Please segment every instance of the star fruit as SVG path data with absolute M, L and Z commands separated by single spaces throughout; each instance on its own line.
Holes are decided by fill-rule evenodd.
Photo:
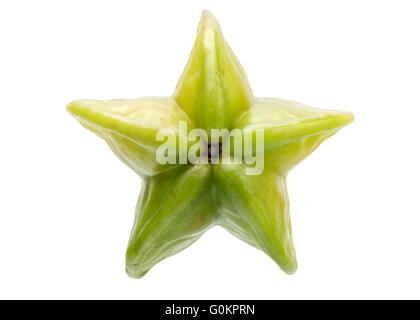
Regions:
M 135 218 L 126 254 L 126 272 L 130 277 L 141 278 L 157 263 L 181 251 L 191 245 L 213 226 L 218 225 L 250 245 L 263 251 L 276 262 L 281 269 L 290 275 L 296 271 L 297 263 L 293 243 L 286 182 L 286 176 L 289 170 L 315 150 L 320 144 L 354 119 L 350 112 L 326 110 L 283 99 L 254 97 L 243 68 L 225 40 L 218 22 L 208 11 L 204 11 L 198 29 L 198 34 L 187 64 L 172 96 L 164 98 L 145 98 L 125 100 L 78 100 L 70 103 L 66 108 L 82 125 L 104 139 L 116 155 L 143 179 L 144 185 L 137 204 Z M 232 160 L 215 164 L 211 163 L 162 164 L 157 161 L 156 152 L 161 144 L 156 138 L 159 130 L 164 128 L 172 130 L 177 138 L 174 146 L 178 156 L 186 153 L 192 142 L 181 144 L 182 138 L 189 139 L 179 128 L 180 121 L 185 121 L 189 129 L 200 128 L 210 135 L 212 129 L 264 130 L 264 168 L 261 174 L 253 175 L 246 174 L 247 163 Z M 207 148 L 208 141 L 203 141 Z

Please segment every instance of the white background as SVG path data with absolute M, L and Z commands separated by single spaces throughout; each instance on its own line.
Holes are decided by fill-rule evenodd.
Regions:
M 127 298 L 131 299 L 236 298 L 260 299 L 321 298 L 420 298 L 420 175 L 419 130 L 420 108 L 420 6 L 415 1 L 89 1 L 2 1 L 0 5 L 0 155 L 0 298 Z M 353 111 L 357 120 L 322 145 L 290 174 L 288 179 L 294 239 L 299 265 L 296 275 L 287 276 L 265 255 L 218 228 L 214 228 L 187 250 L 157 265 L 141 280 L 130 279 L 124 272 L 125 249 L 133 220 L 135 205 L 142 181 L 115 157 L 105 143 L 79 125 L 65 110 L 66 103 L 79 98 L 105 99 L 171 95 L 194 41 L 201 10 L 208 8 L 220 21 L 226 38 L 244 66 L 256 95 L 282 97 L 321 107 Z

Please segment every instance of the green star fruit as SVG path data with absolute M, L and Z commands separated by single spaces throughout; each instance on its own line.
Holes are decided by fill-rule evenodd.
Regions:
M 134 224 L 129 241 L 126 257 L 126 271 L 130 277 L 141 278 L 156 264 L 188 247 L 215 225 L 221 226 L 245 242 L 263 251 L 275 261 L 281 269 L 290 275 L 296 271 L 297 263 L 293 244 L 286 181 L 288 171 L 312 152 L 326 139 L 354 120 L 353 113 L 321 109 L 282 99 L 254 97 L 243 68 L 225 40 L 218 22 L 208 11 L 204 11 L 198 29 L 198 35 L 186 67 L 172 96 L 167 98 L 144 98 L 129 100 L 78 100 L 70 103 L 66 108 L 80 123 L 106 141 L 114 153 L 143 179 L 144 185 L 137 204 Z M 189 130 L 196 128 L 202 129 L 210 136 L 212 129 L 264 130 L 264 169 L 261 174 L 249 175 L 246 170 L 251 164 L 238 161 L 229 152 L 229 158 L 217 163 L 158 163 L 156 153 L 162 142 L 156 140 L 159 129 L 170 129 L 177 138 L 167 143 L 175 150 L 177 159 L 187 154 L 188 150 L 195 141 L 188 140 L 187 133 L 179 129 L 179 121 L 185 121 Z M 210 141 L 200 141 L 205 149 L 210 146 Z M 252 149 L 255 153 L 257 145 L 253 139 Z

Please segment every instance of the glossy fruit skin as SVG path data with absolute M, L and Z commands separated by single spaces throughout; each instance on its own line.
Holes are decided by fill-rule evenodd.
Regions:
M 218 22 L 208 11 L 204 11 L 198 30 L 198 35 L 186 67 L 171 98 L 145 98 L 130 100 L 78 100 L 69 104 L 67 109 L 84 126 L 105 140 L 117 156 L 143 179 L 144 187 L 138 201 L 134 225 L 131 233 L 126 256 L 126 271 L 130 277 L 141 278 L 158 262 L 181 251 L 200 238 L 202 234 L 215 225 L 221 226 L 240 239 L 266 253 L 288 274 L 295 273 L 297 266 L 296 256 L 293 244 L 285 175 L 295 166 L 317 148 L 320 144 L 354 119 L 350 112 L 327 110 L 308 106 L 292 101 L 273 98 L 255 98 L 241 65 L 224 39 Z M 211 135 L 211 129 L 264 130 L 264 171 L 258 175 L 247 175 L 246 170 L 249 165 L 237 161 L 231 153 L 225 162 L 217 164 L 160 164 L 156 159 L 156 151 L 160 144 L 156 139 L 157 132 L 163 128 L 169 128 L 178 135 L 175 144 L 178 156 L 187 153 L 193 141 L 181 145 L 181 133 L 178 128 L 179 121 L 186 121 L 189 129 L 201 128 Z

